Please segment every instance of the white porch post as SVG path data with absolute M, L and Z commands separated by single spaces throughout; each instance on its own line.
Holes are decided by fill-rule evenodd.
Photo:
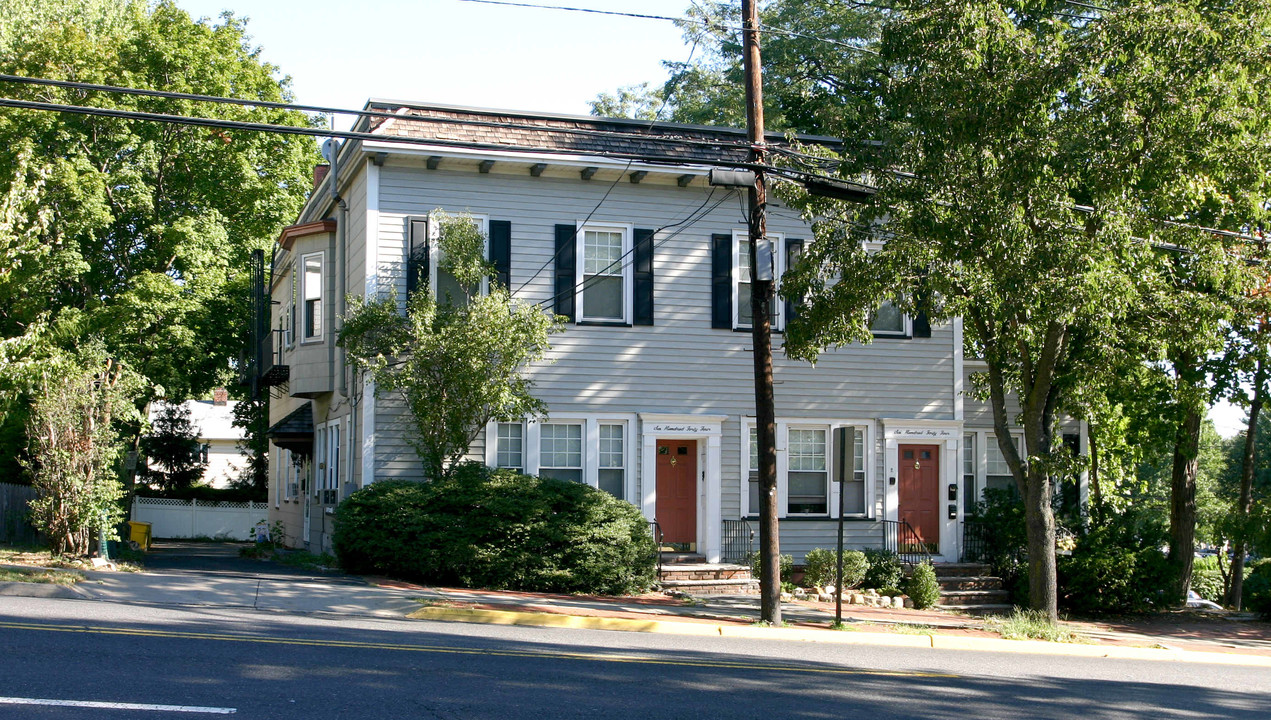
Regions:
M 705 450 L 704 493 L 705 497 L 704 510 L 705 518 L 702 541 L 703 553 L 709 563 L 719 563 L 722 553 L 722 492 L 721 469 L 721 436 L 717 434 L 705 438 Z

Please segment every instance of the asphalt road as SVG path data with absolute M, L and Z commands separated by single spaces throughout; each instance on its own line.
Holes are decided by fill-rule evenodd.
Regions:
M 227 608 L 162 608 L 82 601 L 0 597 L 0 718 L 186 718 L 232 716 L 248 718 L 765 718 L 1259 718 L 1271 718 L 1271 673 L 1266 668 L 875 647 L 364 619 L 315 618 Z M 33 700 L 121 704 L 117 707 L 28 704 Z

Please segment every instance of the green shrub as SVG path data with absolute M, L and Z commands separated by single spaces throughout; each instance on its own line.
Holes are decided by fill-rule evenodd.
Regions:
M 793 556 L 789 554 L 783 554 L 779 556 L 779 569 L 780 581 L 784 584 L 793 582 Z M 760 579 L 761 575 L 760 561 L 761 557 L 760 552 L 756 551 L 751 553 L 746 557 L 751 569 L 753 579 Z
M 1170 606 L 1176 601 L 1171 592 L 1172 577 L 1166 556 L 1159 548 L 1166 542 L 1165 529 L 1158 519 L 1132 511 L 1112 518 L 1100 526 L 1092 528 L 1079 538 L 1071 556 L 1058 557 L 1059 602 L 1064 609 L 1081 614 L 1139 612 Z
M 806 554 L 804 562 L 804 585 L 819 587 L 830 585 L 838 587 L 837 576 L 837 551 L 816 548 Z M 863 552 L 853 550 L 848 550 L 843 552 L 843 588 L 856 587 L 864 578 L 869 565 Z
M 860 585 L 867 589 L 874 589 L 896 587 L 900 585 L 903 577 L 903 571 L 901 563 L 897 555 L 889 550 L 870 549 L 864 552 L 867 563 L 867 569 Z
M 1242 593 L 1242 603 L 1247 610 L 1258 613 L 1271 620 L 1271 559 L 1266 559 L 1253 564 L 1249 575 L 1244 582 Z
M 1225 583 L 1220 570 L 1216 567 L 1209 567 L 1201 564 L 1201 560 L 1197 560 L 1193 573 L 1191 589 L 1204 599 L 1221 604 L 1225 604 Z
M 469 463 L 456 468 L 450 478 L 426 483 L 395 481 L 378 482 L 350 496 L 337 508 L 334 546 L 342 566 L 350 572 L 379 573 L 443 585 L 553 592 L 620 594 L 644 590 L 654 582 L 656 550 L 646 521 L 635 507 L 587 485 L 530 476 Z
M 940 589 L 934 569 L 929 562 L 925 562 L 915 567 L 905 585 L 905 594 L 910 597 L 916 609 L 924 609 L 934 606 L 940 598 Z

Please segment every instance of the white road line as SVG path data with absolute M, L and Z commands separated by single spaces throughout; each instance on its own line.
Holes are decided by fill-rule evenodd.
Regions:
M 101 709 L 130 710 L 190 713 L 219 714 L 236 714 L 236 708 L 228 708 L 174 705 L 127 703 L 111 702 L 8 697 L 0 697 L 0 704 L 75 707 Z

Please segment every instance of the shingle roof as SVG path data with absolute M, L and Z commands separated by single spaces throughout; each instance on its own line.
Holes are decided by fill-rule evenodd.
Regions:
M 646 156 L 687 163 L 746 162 L 748 153 L 746 134 L 743 130 L 609 118 L 541 114 L 372 100 L 365 109 L 398 114 L 397 118 L 372 117 L 362 120 L 358 129 L 380 134 L 427 139 L 485 149 L 541 150 L 589 155 Z M 803 140 L 833 144 L 833 139 L 803 135 Z M 769 134 L 769 143 L 786 144 L 782 135 Z
M 313 414 L 311 404 L 307 402 L 289 414 L 269 428 L 266 434 L 269 438 L 277 440 L 284 439 L 298 439 L 302 436 L 311 440 L 314 432 Z

